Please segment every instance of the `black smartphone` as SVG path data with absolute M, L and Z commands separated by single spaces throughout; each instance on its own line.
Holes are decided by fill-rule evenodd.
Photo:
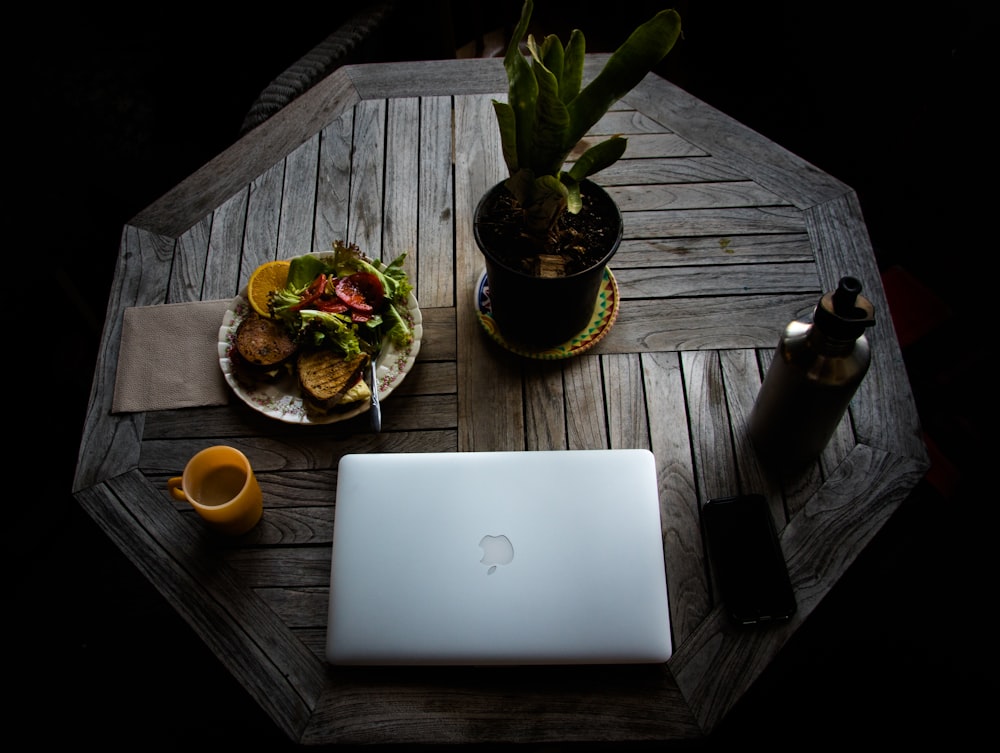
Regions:
M 772 516 L 765 498 L 757 493 L 712 499 L 703 506 L 701 513 L 703 530 L 708 550 L 711 571 L 730 620 L 740 626 L 751 626 L 789 619 L 796 609 L 794 594 Z

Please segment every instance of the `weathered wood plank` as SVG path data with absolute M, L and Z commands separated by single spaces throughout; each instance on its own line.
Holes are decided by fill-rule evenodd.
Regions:
M 325 649 L 326 627 L 297 627 L 287 622 L 302 643 L 310 649 L 321 661 L 325 661 Z M 278 590 L 278 599 L 273 598 L 275 594 L 270 590 L 261 590 L 261 597 L 270 604 L 277 614 L 283 615 L 280 598 L 285 593 Z M 301 591 L 294 593 L 294 613 L 307 613 L 307 609 L 303 604 L 309 594 Z M 325 603 L 326 596 L 324 593 L 323 598 Z
M 267 602 L 284 623 L 293 629 L 297 637 L 325 662 L 325 646 L 329 596 L 329 578 L 323 587 L 279 587 L 257 588 L 256 593 Z
M 419 191 L 414 190 L 414 177 L 420 175 L 420 153 L 421 143 L 420 100 L 412 97 L 389 99 L 386 109 L 385 185 L 383 226 L 384 234 L 380 258 L 387 263 L 406 252 L 404 267 L 411 281 L 417 281 L 418 258 L 418 221 Z
M 364 413 L 347 420 L 327 425 L 304 426 L 284 423 L 263 415 L 233 397 L 228 407 L 182 409 L 174 411 L 159 411 L 146 414 L 147 426 L 143 437 L 158 439 L 208 437 L 219 439 L 267 434 L 277 436 L 350 439 L 353 435 L 370 432 L 368 416 Z M 432 429 L 455 428 L 457 421 L 457 398 L 453 391 L 450 395 L 394 393 L 388 397 L 383 408 L 383 424 L 386 432 L 398 432 L 416 429 Z
M 423 336 L 417 363 L 430 360 L 455 360 L 457 355 L 456 312 L 454 307 L 442 308 L 426 308 L 420 303 L 423 322 Z
M 387 432 L 406 431 L 422 429 L 427 430 L 455 429 L 458 425 L 458 398 L 456 393 L 445 395 L 420 395 L 408 396 L 404 394 L 397 395 L 393 393 L 382 407 L 382 431 Z
M 248 407 L 235 396 L 231 396 L 227 406 L 170 410 L 149 412 L 145 414 L 146 423 L 143 439 L 174 439 L 198 437 L 215 437 L 219 439 L 236 436 L 249 436 L 260 433 L 290 434 L 296 430 L 289 424 L 283 424 Z
M 797 234 L 722 236 L 648 238 L 623 240 L 610 265 L 617 276 L 620 269 L 631 267 L 714 265 L 802 262 L 816 265 L 807 234 Z
M 382 258 L 383 232 L 383 200 L 386 151 L 385 135 L 387 103 L 383 100 L 364 100 L 355 107 L 355 126 L 351 156 L 350 213 L 346 241 L 357 244 L 362 251 L 375 258 Z
M 567 449 L 577 450 L 586 449 L 603 449 L 609 447 L 603 378 L 600 357 L 589 353 L 564 364 L 563 377 L 565 388 L 565 407 L 567 427 Z
M 454 361 L 419 361 L 411 372 L 407 374 L 406 379 L 395 388 L 393 396 L 453 394 L 457 393 L 457 367 Z
M 708 612 L 710 603 L 700 530 L 699 508 L 680 355 L 676 353 L 650 353 L 641 355 L 644 389 L 647 396 L 650 433 L 650 448 L 656 459 L 660 499 L 660 506 L 672 630 L 675 649 L 687 639 Z
M 450 96 L 456 92 L 455 81 L 462 81 L 461 92 L 469 95 L 506 93 L 507 81 L 501 60 L 485 58 L 471 58 L 456 60 L 422 61 L 419 66 L 419 74 L 412 63 L 383 63 L 375 65 L 360 65 L 346 66 L 341 69 L 350 79 L 360 96 L 367 99 L 374 99 L 415 96 Z
M 715 351 L 684 352 L 681 358 L 688 409 L 697 487 L 701 505 L 712 498 L 730 495 L 739 491 L 739 484 L 727 411 L 725 391 L 719 354 Z
M 635 211 L 727 207 L 752 207 L 770 205 L 780 205 L 786 203 L 778 196 L 751 181 L 733 181 L 729 182 L 710 182 L 694 184 L 649 184 L 622 186 L 610 186 L 606 189 L 622 211 Z
M 652 134 L 633 134 L 628 136 L 625 156 L 630 159 L 641 159 L 653 157 L 660 158 L 700 157 L 708 155 L 704 150 L 685 139 L 674 133 L 665 132 Z M 588 149 L 605 140 L 605 135 L 591 131 L 577 145 L 567 158 L 568 162 L 572 163 Z
M 227 438 L 226 444 L 238 448 L 246 454 L 256 472 L 298 470 L 317 468 L 335 468 L 342 455 L 353 452 L 455 452 L 455 430 L 444 429 L 433 431 L 411 432 L 392 432 L 376 435 L 371 434 L 324 438 L 323 442 L 317 442 L 315 436 L 282 437 L 260 436 Z M 144 473 L 179 474 L 192 454 L 218 441 L 213 436 L 203 438 L 171 440 L 146 440 L 142 442 L 139 466 Z
M 288 155 L 284 161 L 284 181 L 281 199 L 277 242 L 271 258 L 284 259 L 308 253 L 313 250 L 313 235 L 319 167 L 319 135 L 310 138 Z
M 237 292 L 244 289 L 252 273 L 259 265 L 275 259 L 279 235 L 279 225 L 281 221 L 282 199 L 285 183 L 285 161 L 279 161 L 274 166 L 255 178 L 250 184 L 247 204 L 244 233 L 241 246 L 237 246 L 235 250 L 242 250 L 241 256 L 232 253 L 233 249 L 227 248 L 219 249 L 222 253 L 229 254 L 236 258 L 240 258 Z
M 786 264 L 732 265 L 722 267 L 704 266 L 632 269 L 620 268 L 614 272 L 619 288 L 619 292 L 624 306 L 631 299 L 642 299 L 693 296 L 749 296 L 813 292 L 817 301 L 821 293 L 814 263 L 790 263 Z
M 325 545 L 272 547 L 257 549 L 240 549 L 225 553 L 223 558 L 226 564 L 234 569 L 241 584 L 254 589 L 279 586 L 299 588 L 320 587 L 329 587 L 331 562 L 331 538 Z M 329 520 L 328 530 L 332 536 L 333 520 L 333 508 L 319 509 L 317 514 Z
M 566 425 L 568 409 L 564 395 L 563 371 L 560 364 L 545 361 L 524 363 L 524 397 L 526 432 L 527 432 L 525 450 L 561 450 L 567 448 Z
M 667 158 L 622 159 L 596 174 L 593 180 L 603 186 L 634 185 L 679 184 L 721 181 L 740 181 L 749 180 L 749 176 L 727 161 L 711 156 L 686 158 L 677 157 Z
M 453 155 L 454 148 L 452 123 L 453 113 L 451 96 L 422 98 L 420 114 L 421 131 L 418 180 L 419 215 L 420 219 L 417 246 L 419 250 L 419 266 L 413 279 L 417 287 L 417 296 L 423 306 L 455 306 L 456 294 L 465 294 L 464 290 L 456 293 L 452 265 L 455 259 L 453 224 L 456 220 L 454 204 Z M 409 191 L 413 192 L 412 179 Z
M 763 295 L 728 297 L 637 299 L 623 302 L 615 323 L 604 339 L 595 346 L 595 351 L 601 353 L 731 349 L 736 348 L 766 348 L 774 346 L 780 332 L 796 313 L 810 310 L 815 305 L 816 297 L 809 295 Z
M 612 109 L 602 117 L 590 130 L 589 134 L 612 135 L 619 134 L 625 136 L 636 134 L 661 133 L 669 133 L 669 129 L 634 109 Z M 633 156 L 628 154 L 626 149 L 627 156 Z
M 349 242 L 349 229 L 351 174 L 351 158 L 353 150 L 354 110 L 352 106 L 320 131 L 320 145 L 313 239 L 312 251 L 329 251 L 335 241 Z
M 609 444 L 610 448 L 626 448 L 649 449 L 649 433 L 647 415 L 647 406 L 642 381 L 639 353 L 609 354 L 601 357 L 602 370 L 604 375 Z
M 177 239 L 173 265 L 171 269 L 166 303 L 192 302 L 200 300 L 204 283 L 211 230 L 212 216 L 209 215 L 193 225 Z
M 792 207 L 782 206 L 761 207 L 706 208 L 648 211 L 623 211 L 624 238 L 676 236 L 703 236 L 707 235 L 729 237 L 747 234 L 780 233 L 802 233 L 805 229 L 805 219 L 802 212 Z
M 675 740 L 700 734 L 679 692 L 663 666 L 633 666 L 514 668 L 490 674 L 489 682 L 483 682 L 481 669 L 449 667 L 421 671 L 419 677 L 398 668 L 339 668 L 333 672 L 329 690 L 316 706 L 310 725 L 316 730 L 315 740 L 335 741 L 340 744 L 448 744 L 468 741 L 471 728 L 479 745 L 511 740 L 536 743 L 589 743 L 601 732 L 614 742 Z M 313 739 L 308 728 L 301 737 L 304 744 Z
M 213 214 L 212 224 L 206 266 L 205 279 L 202 289 L 202 300 L 214 300 L 232 298 L 240 291 L 240 263 L 247 218 L 247 210 L 250 190 L 248 186 L 225 201 Z

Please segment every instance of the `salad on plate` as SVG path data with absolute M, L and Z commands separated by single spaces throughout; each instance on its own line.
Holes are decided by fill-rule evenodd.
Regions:
M 290 423 L 326 423 L 348 419 L 388 396 L 413 367 L 422 335 L 422 317 L 404 268 L 405 253 L 389 263 L 368 259 L 356 245 L 337 241 L 331 251 L 312 253 L 282 261 L 268 262 L 258 267 L 224 319 L 220 334 L 220 364 L 228 384 L 244 402 L 264 414 Z M 370 386 L 361 373 L 371 366 Z
M 364 352 L 373 357 L 379 353 L 386 338 L 398 347 L 405 347 L 414 337 L 405 315 L 412 287 L 402 266 L 406 254 L 402 254 L 387 265 L 376 266 L 363 255 L 357 245 L 335 242 L 332 255 L 305 255 L 291 259 L 285 288 L 269 292 L 268 308 L 271 317 L 285 326 L 303 346 L 331 348 L 347 358 Z

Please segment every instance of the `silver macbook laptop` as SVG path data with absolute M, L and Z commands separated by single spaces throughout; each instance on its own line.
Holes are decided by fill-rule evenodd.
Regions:
M 651 663 L 667 661 L 672 651 L 657 482 L 653 454 L 644 450 L 362 454 L 344 456 L 339 463 L 334 526 L 326 656 L 332 664 L 472 665 Z

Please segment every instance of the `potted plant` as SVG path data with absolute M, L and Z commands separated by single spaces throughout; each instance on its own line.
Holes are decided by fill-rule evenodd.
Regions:
M 625 152 L 628 140 L 618 134 L 581 151 L 583 137 L 616 101 L 633 89 L 672 48 L 682 29 L 677 11 L 663 10 L 637 28 L 611 56 L 597 76 L 583 87 L 585 39 L 581 30 L 573 29 L 565 47 L 556 35 L 549 35 L 540 43 L 527 34 L 527 56 L 520 51 L 533 11 L 533 0 L 526 0 L 503 61 L 508 80 L 508 102 L 493 101 L 509 176 L 485 193 L 476 208 L 473 234 L 485 259 L 492 315 L 504 338 L 531 347 L 551 347 L 571 338 L 589 323 L 607 263 L 617 250 L 622 234 L 622 216 L 613 199 L 588 177 L 616 162 Z

